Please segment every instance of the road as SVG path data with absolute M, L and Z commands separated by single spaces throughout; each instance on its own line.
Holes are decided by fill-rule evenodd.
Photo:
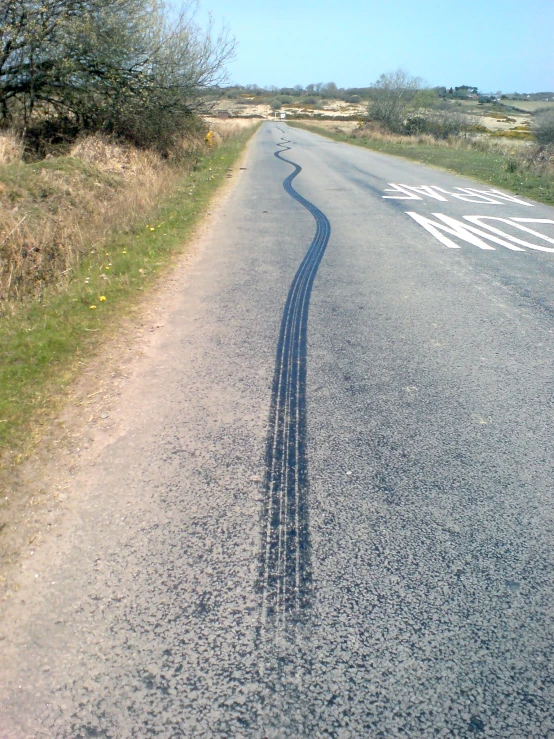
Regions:
M 554 210 L 438 170 L 339 143 L 278 123 L 265 123 L 253 139 L 233 189 L 214 218 L 203 248 L 189 265 L 152 346 L 137 363 L 114 409 L 118 431 L 81 461 L 72 480 L 65 523 L 25 562 L 19 591 L 5 613 L 0 723 L 2 739 L 241 737 L 425 738 L 429 737 L 554 738 L 553 562 L 554 556 L 553 453 Z

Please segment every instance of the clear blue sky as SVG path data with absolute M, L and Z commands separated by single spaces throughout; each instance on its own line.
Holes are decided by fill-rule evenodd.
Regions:
M 209 10 L 217 21 L 226 20 L 239 43 L 237 58 L 229 67 L 230 78 L 233 83 L 283 86 L 334 81 L 340 87 L 368 86 L 382 73 L 402 66 L 414 75 L 423 77 L 430 85 L 477 85 L 481 91 L 528 92 L 554 90 L 554 0 L 432 0 L 283 0 L 269 3 L 258 0 L 202 0 L 201 18 Z

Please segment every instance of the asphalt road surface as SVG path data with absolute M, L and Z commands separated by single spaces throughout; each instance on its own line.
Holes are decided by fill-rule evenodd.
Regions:
M 156 350 L 143 358 L 119 401 L 120 432 L 74 475 L 66 525 L 40 548 L 21 574 L 21 586 L 4 619 L 0 730 L 1 739 L 240 737 L 353 738 L 431 737 L 517 739 L 554 737 L 553 570 L 554 550 L 553 485 L 554 210 L 441 171 L 332 141 L 281 124 L 267 123 L 256 134 L 233 189 L 212 226 L 204 248 L 192 262 L 156 340 Z

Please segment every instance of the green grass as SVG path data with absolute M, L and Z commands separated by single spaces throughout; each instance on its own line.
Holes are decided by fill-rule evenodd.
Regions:
M 47 291 L 41 302 L 35 301 L 20 305 L 13 314 L 0 318 L 0 461 L 5 451 L 24 454 L 61 403 L 65 389 L 76 376 L 82 363 L 97 350 L 101 343 L 144 297 L 146 292 L 177 252 L 182 252 L 197 223 L 203 217 L 216 190 L 224 181 L 227 169 L 235 163 L 256 128 L 252 128 L 228 140 L 202 158 L 192 172 L 184 176 L 170 197 L 164 200 L 141 228 L 115 236 L 112 242 L 84 261 L 69 284 L 63 288 Z
M 499 153 L 483 152 L 475 150 L 458 150 L 423 144 L 409 144 L 359 138 L 326 130 L 318 126 L 288 121 L 289 125 L 301 128 L 337 141 L 343 142 L 437 167 L 480 181 L 492 187 L 499 187 L 524 197 L 554 206 L 554 178 L 540 172 L 535 172 L 526 167 L 521 167 L 517 161 Z
M 502 101 L 506 103 L 511 104 L 519 109 L 524 111 L 533 113 L 539 111 L 546 110 L 554 108 L 554 101 L 536 101 L 516 100 L 511 101 Z

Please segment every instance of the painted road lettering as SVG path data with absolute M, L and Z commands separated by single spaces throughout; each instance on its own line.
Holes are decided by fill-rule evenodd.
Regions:
M 506 194 L 494 189 L 484 190 L 479 190 L 475 188 L 466 188 L 454 187 L 458 192 L 452 192 L 440 187 L 432 185 L 425 185 L 411 186 L 404 184 L 389 183 L 390 187 L 384 190 L 396 194 L 383 195 L 383 199 L 412 200 L 422 200 L 426 197 L 447 203 L 448 197 L 467 202 L 478 204 L 485 204 L 502 205 L 508 203 L 514 203 L 530 207 L 535 206 L 512 195 Z
M 506 223 L 510 226 L 548 242 L 554 245 L 554 239 L 535 230 L 522 225 L 522 222 L 533 223 L 554 224 L 554 221 L 549 219 L 508 218 L 503 218 L 492 216 L 464 216 L 464 219 L 484 228 L 500 236 L 505 236 L 511 239 L 513 242 L 532 249 L 548 252 L 554 252 L 554 249 L 537 244 L 532 243 L 504 233 L 499 229 L 485 222 L 486 221 L 494 221 Z
M 518 237 L 504 231 L 497 227 L 498 222 L 505 224 L 520 231 L 552 244 L 554 244 L 554 239 L 524 224 L 554 224 L 554 220 L 546 219 L 516 218 L 505 218 L 477 215 L 463 216 L 465 223 L 443 214 L 433 213 L 434 220 L 416 212 L 407 212 L 407 214 L 422 226 L 447 248 L 456 249 L 461 248 L 459 244 L 453 241 L 449 236 L 456 237 L 483 250 L 495 250 L 488 242 L 500 245 L 512 251 L 525 251 L 525 248 L 546 252 L 554 253 L 554 248 L 531 242 Z M 491 225 L 488 221 L 494 221 L 496 225 Z

